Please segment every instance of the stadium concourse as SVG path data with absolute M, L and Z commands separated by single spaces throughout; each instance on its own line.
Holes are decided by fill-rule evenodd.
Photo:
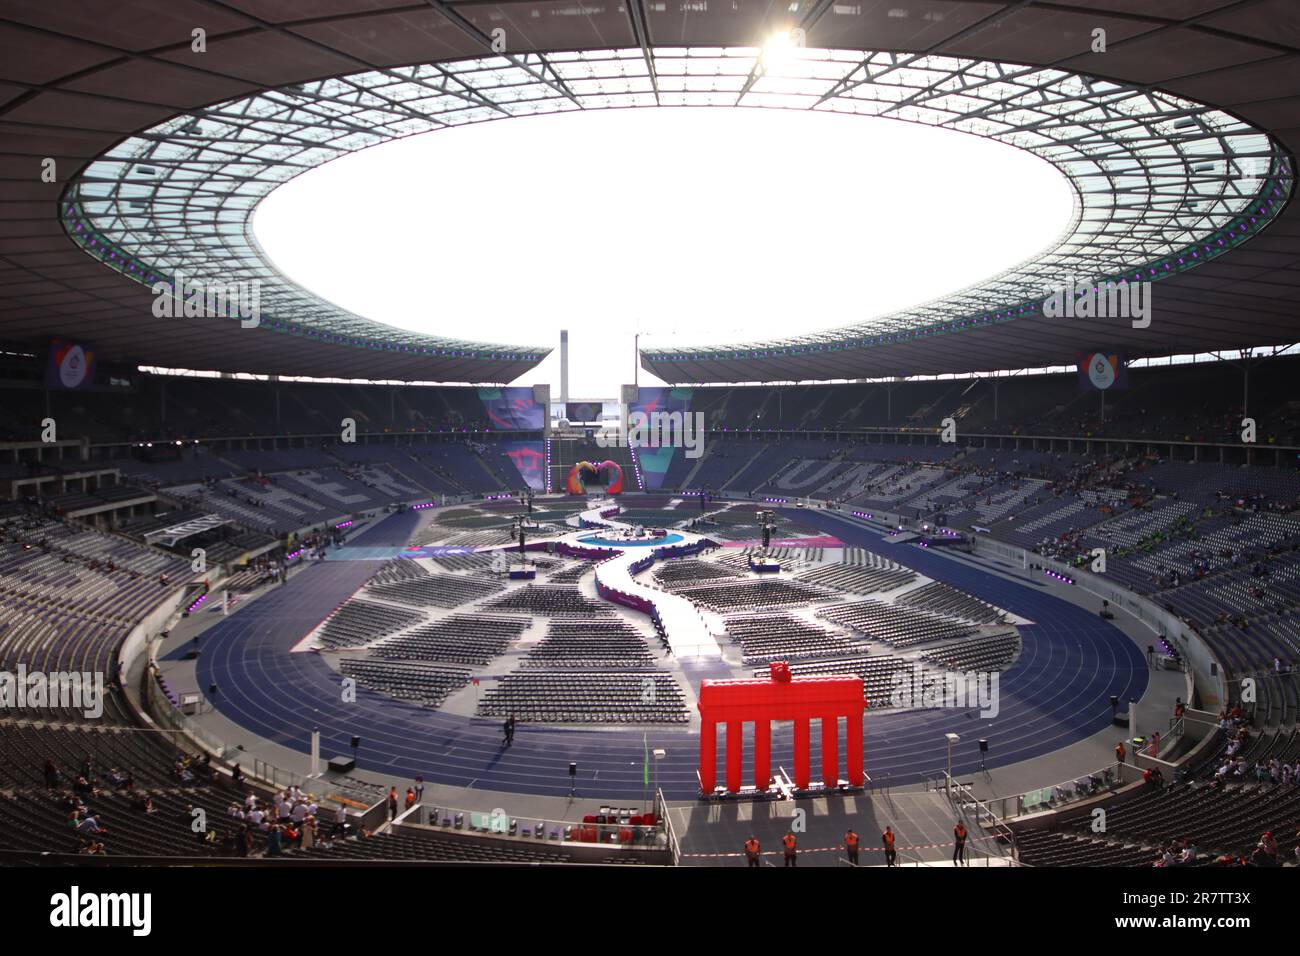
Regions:
M 1294 158 L 1300 138 L 1300 41 L 1291 0 L 896 0 L 890 3 L 624 3 L 221 0 L 6 0 L 0 22 L 0 676 L 0 864 L 24 866 L 380 864 L 886 867 L 1300 866 L 1300 423 Z M 985 138 L 1052 164 L 1075 202 L 1068 226 L 1047 248 L 957 292 L 918 287 L 918 304 L 843 325 L 801 313 L 781 339 L 637 348 L 635 379 L 592 402 L 570 402 L 566 355 L 556 394 L 543 378 L 550 347 L 460 338 L 491 323 L 431 306 L 429 332 L 412 332 L 350 312 L 288 278 L 254 238 L 253 215 L 275 188 L 334 159 L 423 133 L 514 117 L 677 106 L 777 108 L 902 121 Z M 815 283 L 843 246 L 808 233 L 782 282 Z M 665 442 L 625 441 L 636 419 L 662 423 Z M 679 210 L 693 249 L 709 249 L 708 225 Z M 630 299 L 601 305 L 614 325 L 628 325 Z M 752 710 L 700 709 L 716 690 Z M 644 279 L 666 281 L 671 252 Z

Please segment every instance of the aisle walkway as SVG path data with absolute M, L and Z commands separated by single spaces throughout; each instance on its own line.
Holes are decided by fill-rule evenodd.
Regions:
M 597 579 L 602 585 L 649 600 L 658 608 L 671 651 L 678 660 L 709 659 L 721 658 L 722 650 L 696 606 L 686 599 L 639 582 L 631 573 L 630 566 L 646 556 L 647 548 L 629 548 L 619 552 L 615 546 L 603 549 L 620 555 L 599 565 L 596 572 Z M 610 506 L 606 503 L 584 513 L 581 517 L 617 529 L 631 529 L 629 524 L 610 518 L 600 518 L 600 510 Z M 676 532 L 683 537 L 682 544 L 692 544 L 702 537 L 688 532 Z M 584 543 L 582 547 L 595 547 Z

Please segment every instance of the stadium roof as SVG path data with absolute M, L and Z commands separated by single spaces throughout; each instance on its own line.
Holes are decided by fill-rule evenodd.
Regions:
M 258 0 L 48 3 L 16 0 L 0 16 L 0 133 L 6 145 L 0 209 L 0 339 L 30 347 L 55 334 L 86 340 L 106 359 L 157 365 L 299 375 L 464 381 L 508 381 L 537 363 L 547 350 L 492 346 L 406 333 L 353 316 L 290 284 L 266 265 L 246 228 L 256 199 L 283 180 L 345 151 L 440 126 L 549 111 L 656 103 L 782 106 L 890 115 L 1004 138 L 1057 162 L 1077 186 L 1080 216 L 1057 250 L 971 291 L 847 330 L 808 336 L 792 316 L 792 341 L 718 349 L 643 350 L 643 365 L 672 382 L 811 379 L 971 371 L 1070 362 L 1079 350 L 1118 349 L 1133 357 L 1296 341 L 1300 240 L 1290 199 L 1292 157 L 1300 132 L 1300 35 L 1289 0 L 1077 0 L 1059 3 L 922 0 L 790 3 L 708 0 L 683 2 L 401 3 L 384 0 Z M 1045 319 L 1028 294 L 1066 276 L 1130 278 L 1156 281 L 1152 325 L 1140 330 L 1119 319 Z M 176 274 L 262 280 L 264 321 L 249 329 L 228 318 L 155 318 L 150 283 Z M 801 30 L 806 49 L 777 61 L 759 47 L 775 34 Z M 793 177 L 824 174 L 838 159 L 812 157 Z M 1106 30 L 1106 53 L 1090 52 L 1097 29 Z M 193 29 L 205 30 L 206 52 L 192 50 Z M 57 162 L 55 182 L 41 181 L 46 158 Z

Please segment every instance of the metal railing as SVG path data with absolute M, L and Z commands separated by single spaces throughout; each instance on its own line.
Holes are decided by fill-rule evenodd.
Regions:
M 144 703 L 149 714 L 161 729 L 177 733 L 211 754 L 217 759 L 233 764 L 238 762 L 244 777 L 255 779 L 277 790 L 297 785 L 305 790 L 328 789 L 322 779 L 284 769 L 258 758 L 252 758 L 249 766 L 230 758 L 232 754 L 247 756 L 204 728 L 174 705 L 163 692 L 155 676 L 156 666 L 152 660 L 147 667 L 144 677 Z M 205 697 L 200 696 L 200 707 L 208 705 Z M 317 793 L 321 798 L 327 794 Z
M 503 808 L 497 807 L 487 811 L 435 806 L 423 802 L 400 814 L 394 822 L 394 826 L 415 825 L 446 831 L 452 830 L 489 837 L 527 842 L 562 842 L 568 844 L 589 844 L 631 851 L 663 851 L 672 849 L 673 838 L 669 837 L 666 819 L 656 812 L 654 824 L 633 823 L 630 818 L 611 822 L 595 822 L 549 819 L 533 816 L 513 816 Z
M 986 803 L 990 808 L 997 807 L 996 816 L 1001 820 L 1008 820 L 1028 814 L 1049 811 L 1111 791 L 1124 783 L 1122 767 L 1127 766 L 1135 773 L 1139 772 L 1134 767 L 1112 763 L 1104 767 L 1049 786 L 1002 797 L 992 798 Z
M 993 833 L 992 839 L 995 846 L 1004 845 L 1009 848 L 1010 860 L 1018 862 L 1018 848 L 1014 833 L 993 810 L 976 796 L 970 787 L 949 778 L 947 782 L 950 799 L 957 804 L 964 816 L 967 809 L 973 808 L 976 826 L 981 828 L 986 827 Z
M 657 789 L 655 795 L 655 806 L 658 817 L 662 824 L 674 865 L 679 863 L 681 856 L 681 845 L 672 821 L 666 799 L 661 789 Z

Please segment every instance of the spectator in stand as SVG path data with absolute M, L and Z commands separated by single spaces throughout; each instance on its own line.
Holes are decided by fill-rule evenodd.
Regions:
M 94 815 L 88 814 L 78 822 L 75 828 L 78 833 L 87 834 L 94 834 L 98 835 L 108 833 L 107 829 L 102 827 L 98 819 Z
M 282 835 L 281 828 L 277 825 L 271 827 L 268 833 L 266 856 L 271 857 L 278 857 L 282 855 Z
M 1279 862 L 1277 843 L 1272 832 L 1267 830 L 1261 837 L 1251 857 L 1251 862 L 1257 866 L 1276 866 Z

